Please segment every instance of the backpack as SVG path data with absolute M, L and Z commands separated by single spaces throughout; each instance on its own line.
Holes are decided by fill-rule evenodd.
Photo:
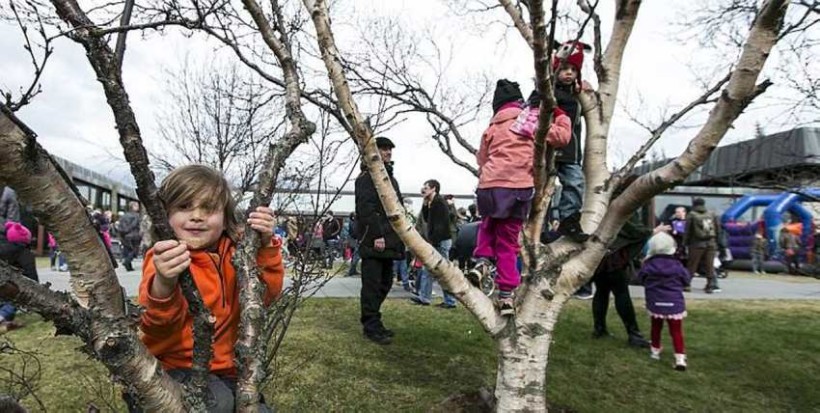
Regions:
M 709 213 L 692 212 L 690 214 L 693 223 L 692 228 L 692 236 L 695 241 L 703 241 L 715 239 L 717 234 L 714 217 Z

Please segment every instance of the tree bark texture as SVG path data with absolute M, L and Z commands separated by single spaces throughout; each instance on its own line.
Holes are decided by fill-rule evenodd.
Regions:
M 546 376 L 550 346 L 552 341 L 553 331 L 565 299 L 547 301 L 542 310 L 528 316 L 522 315 L 517 318 L 514 324 L 509 324 L 497 339 L 498 353 L 497 375 L 495 393 L 497 412 L 547 412 L 546 387 Z
M 618 93 L 623 57 L 641 5 L 641 0 L 616 1 L 613 29 L 602 57 L 601 68 L 597 68 L 599 87 L 597 92 L 583 92 L 579 97 L 585 117 L 586 135 L 584 154 L 584 170 L 586 185 L 582 213 L 582 226 L 588 230 L 595 229 L 607 210 L 611 195 L 612 185 L 607 185 L 610 175 L 606 167 L 608 135 Z
M 134 393 L 139 394 L 147 411 L 184 411 L 180 386 L 166 375 L 156 359 L 152 356 L 138 338 L 131 319 L 126 314 L 121 289 L 102 241 L 92 225 L 84 207 L 50 156 L 36 142 L 35 137 L 25 125 L 4 110 L 0 116 L 0 180 L 16 189 L 20 200 L 31 205 L 35 215 L 53 234 L 66 253 L 71 273 L 74 294 L 83 296 L 86 301 L 85 306 L 71 302 L 65 295 L 50 291 L 47 287 L 15 278 L 9 270 L 1 269 L 4 291 L 2 295 L 36 310 L 46 318 L 54 321 L 59 333 L 73 333 L 82 338 L 89 353 L 98 359 Z
M 240 305 L 241 309 L 240 328 L 235 355 L 239 372 L 237 387 L 236 402 L 238 412 L 257 412 L 259 404 L 259 387 L 265 375 L 265 362 L 269 337 L 263 335 L 266 313 L 262 297 L 265 288 L 260 281 L 256 258 L 259 245 L 259 235 L 254 231 L 246 231 L 234 260 L 240 292 Z M 308 121 L 301 107 L 301 91 L 299 75 L 286 33 L 282 28 L 285 22 L 277 1 L 271 1 L 276 24 L 282 37 L 278 38 L 259 4 L 254 0 L 243 0 L 244 7 L 251 15 L 267 46 L 274 54 L 282 69 L 285 83 L 286 112 L 292 126 L 281 140 L 271 145 L 258 180 L 258 187 L 249 205 L 246 217 L 259 206 L 269 206 L 278 175 L 288 158 L 300 144 L 306 143 L 317 127 Z
M 531 0 L 529 10 L 532 37 L 527 40 L 533 51 L 537 90 L 542 97 L 539 112 L 539 121 L 534 138 L 535 143 L 534 148 L 533 170 L 535 191 L 532 206 L 525 233 L 530 243 L 534 244 L 539 242 L 545 216 L 552 193 L 550 186 L 554 183 L 554 179 L 550 179 L 549 172 L 554 162 L 554 149 L 548 148 L 546 137 L 553 120 L 552 113 L 557 103 L 554 96 L 551 69 L 551 57 L 549 52 L 552 48 L 547 43 L 546 23 L 543 2 L 539 0 Z

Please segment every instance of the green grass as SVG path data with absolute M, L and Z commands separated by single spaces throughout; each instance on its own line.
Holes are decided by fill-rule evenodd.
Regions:
M 617 412 L 668 411 L 797 412 L 820 411 L 820 302 L 800 301 L 693 301 L 689 303 L 690 316 L 684 325 L 690 369 L 683 374 L 672 369 L 671 345 L 666 330 L 663 338 L 666 349 L 660 362 L 650 360 L 647 352 L 629 348 L 613 308 L 608 322 L 615 339 L 592 340 L 589 302 L 572 301 L 560 318 L 551 352 L 548 398 L 552 404 L 580 412 Z M 405 411 L 420 412 L 438 408 L 440 402 L 452 394 L 472 392 L 481 387 L 492 386 L 495 379 L 495 355 L 492 342 L 464 309 L 449 311 L 433 308 L 412 306 L 403 301 L 389 299 L 385 306 L 385 321 L 398 334 L 393 345 L 382 347 L 363 340 L 358 322 L 358 300 L 348 299 L 315 299 L 298 312 L 282 350 L 275 380 L 264 390 L 267 397 L 281 412 L 300 411 Z M 52 338 L 50 325 L 27 315 L 27 327 L 7 334 L 19 347 L 40 350 L 44 372 L 38 393 L 50 411 L 83 411 L 90 400 L 104 407 L 103 395 L 119 403 L 108 385 L 105 371 L 74 350 L 80 342 L 67 338 Z M 7 366 L 16 358 L 0 355 L 0 366 Z M 641 327 L 648 331 L 648 322 L 639 309 Z M 30 399 L 25 399 L 28 407 L 37 408 Z

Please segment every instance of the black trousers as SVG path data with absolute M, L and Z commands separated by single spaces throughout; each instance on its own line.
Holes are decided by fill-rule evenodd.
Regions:
M 618 271 L 598 273 L 592 279 L 595 285 L 595 291 L 592 302 L 592 308 L 594 324 L 594 328 L 596 332 L 603 332 L 607 331 L 606 322 L 606 317 L 609 305 L 609 296 L 611 292 L 614 296 L 616 310 L 623 323 L 628 335 L 640 334 L 633 305 L 629 291 L 629 281 L 627 277 L 627 272 L 623 270 Z
M 374 333 L 379 331 L 382 326 L 380 309 L 392 286 L 393 272 L 393 259 L 369 258 L 362 258 L 361 263 L 361 291 L 360 295 L 361 317 L 361 321 L 365 333 Z
M 133 259 L 137 257 L 139 253 L 140 238 L 136 238 L 126 236 L 121 238 L 122 248 L 122 262 L 126 267 L 130 267 Z

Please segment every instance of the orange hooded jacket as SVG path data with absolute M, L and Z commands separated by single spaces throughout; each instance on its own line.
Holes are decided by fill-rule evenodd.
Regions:
M 191 251 L 190 271 L 205 304 L 215 318 L 213 342 L 213 355 L 210 367 L 211 374 L 235 377 L 234 348 L 237 339 L 240 311 L 236 274 L 231 261 L 236 248 L 235 244 L 227 237 L 223 236 L 218 242 L 217 253 L 211 253 L 203 250 Z M 153 261 L 153 248 L 146 253 L 143 266 L 143 273 L 139 291 L 139 303 L 146 309 L 141 317 L 141 338 L 151 353 L 159 359 L 166 370 L 191 368 L 193 351 L 192 318 L 188 313 L 188 304 L 182 294 L 179 285 L 169 298 L 157 299 L 149 294 L 156 272 Z M 284 268 L 281 252 L 282 241 L 275 237 L 270 245 L 259 249 L 257 260 L 260 270 L 260 279 L 266 286 L 264 301 L 267 306 L 281 293 L 284 275 Z

